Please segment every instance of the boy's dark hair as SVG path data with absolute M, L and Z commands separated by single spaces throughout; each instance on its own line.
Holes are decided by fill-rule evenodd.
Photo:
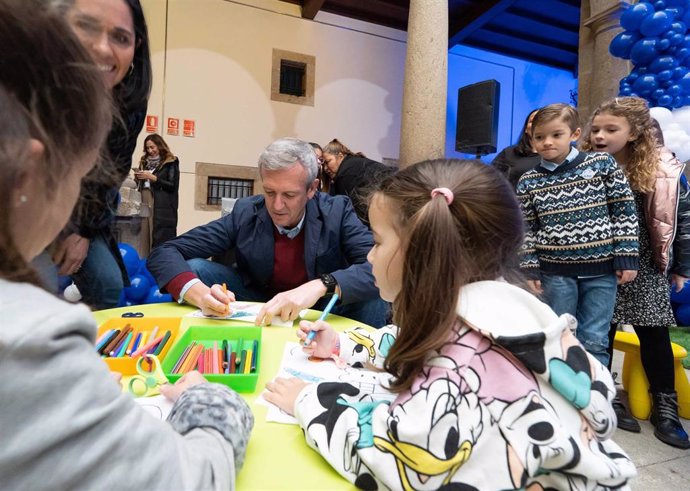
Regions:
M 537 127 L 546 124 L 555 120 L 560 119 L 567 124 L 571 131 L 574 132 L 580 127 L 579 122 L 579 116 L 577 110 L 568 104 L 560 103 L 551 104 L 539 109 L 532 122 L 532 135 L 534 134 Z

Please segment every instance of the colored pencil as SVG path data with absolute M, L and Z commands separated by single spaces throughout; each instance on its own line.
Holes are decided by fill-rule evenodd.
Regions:
M 227 288 L 226 283 L 223 283 L 222 285 L 223 291 L 227 296 Z M 227 303 L 226 308 L 225 315 L 229 315 L 230 311 L 230 305 L 228 304 Z
M 128 323 L 111 342 L 104 348 L 103 353 L 108 354 L 121 340 L 121 339 L 125 337 L 131 328 L 131 327 Z
M 109 329 L 103 333 L 97 339 L 94 344 L 97 346 L 107 337 L 113 332 L 113 329 Z
M 128 325 L 119 335 L 120 339 L 117 339 L 110 350 L 106 349 L 106 352 L 112 357 L 116 356 L 116 352 L 117 354 L 123 342 L 127 337 L 132 330 L 132 327 Z
M 120 330 L 112 330 L 108 336 L 108 337 L 102 340 L 99 346 L 96 347 L 97 352 L 101 354 L 103 354 L 105 348 L 120 332 Z
M 151 342 L 146 345 L 139 348 L 132 354 L 132 358 L 137 357 L 144 353 L 148 352 L 149 350 L 158 344 L 162 340 L 163 336 L 162 336 L 157 339 L 152 340 Z
M 159 344 L 156 348 L 153 354 L 158 355 L 162 352 L 164 348 L 166 343 L 167 343 L 171 336 L 171 331 L 168 330 L 164 333 L 163 338 Z
M 123 357 L 125 354 L 131 340 L 133 336 L 133 332 L 130 332 L 118 348 L 115 356 L 119 357 Z
M 129 353 L 126 354 L 131 355 L 132 352 L 136 351 L 142 338 L 143 337 L 142 332 L 138 332 L 133 342 L 132 346 L 128 352 Z
M 203 356 L 203 352 L 204 346 L 198 343 L 190 353 L 187 360 L 180 369 L 180 373 L 186 373 L 192 370 L 198 363 L 199 356 Z
M 218 345 L 217 341 L 214 341 L 212 350 L 211 355 L 212 359 L 211 360 L 211 365 L 212 373 L 216 374 L 219 373 L 218 360 Z
M 187 346 L 180 357 L 179 357 L 172 370 L 172 373 L 177 373 L 178 370 L 180 366 L 185 360 L 190 351 L 195 344 L 195 342 L 193 342 L 193 343 Z

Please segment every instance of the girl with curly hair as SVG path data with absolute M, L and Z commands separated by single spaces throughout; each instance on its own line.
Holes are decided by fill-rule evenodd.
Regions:
M 655 427 L 655 436 L 664 443 L 681 448 L 690 448 L 690 441 L 678 418 L 672 352 L 668 327 L 675 324 L 670 302 L 669 279 L 678 292 L 690 276 L 690 193 L 686 181 L 682 178 L 684 165 L 655 137 L 653 122 L 646 101 L 636 97 L 619 97 L 601 104 L 594 112 L 583 137 L 582 150 L 587 151 L 598 151 L 611 153 L 624 172 L 635 195 L 639 224 L 640 259 L 638 274 L 634 281 L 619 286 L 610 335 L 612 341 L 618 323 L 631 324 L 639 338 L 642 363 L 650 384 L 653 401 L 651 422 Z M 639 432 L 641 427 L 617 398 L 613 403 L 618 417 L 618 426 L 625 430 Z

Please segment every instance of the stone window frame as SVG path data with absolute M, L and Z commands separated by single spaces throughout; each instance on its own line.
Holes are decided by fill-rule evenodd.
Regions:
M 315 56 L 298 53 L 274 48 L 272 54 L 271 89 L 270 99 L 274 101 L 310 106 L 314 107 L 315 75 Z M 305 96 L 299 96 L 284 94 L 280 93 L 280 72 L 282 60 L 305 64 Z
M 253 195 L 259 194 L 263 194 L 263 188 L 257 167 L 212 163 L 196 162 L 195 167 L 195 210 L 212 211 L 221 211 L 221 204 L 213 205 L 208 204 L 208 181 L 210 177 L 215 177 L 231 179 L 253 180 Z

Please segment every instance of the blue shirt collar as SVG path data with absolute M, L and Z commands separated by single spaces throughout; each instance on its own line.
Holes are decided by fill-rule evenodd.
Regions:
M 281 235 L 286 235 L 290 239 L 294 239 L 300 232 L 303 226 L 306 215 L 306 208 L 305 212 L 299 222 L 295 227 L 291 228 L 286 228 L 279 225 L 275 225 L 276 228 Z
M 579 150 L 575 147 L 571 147 L 570 151 L 562 163 L 557 163 L 545 160 L 542 157 L 540 165 L 550 171 L 554 170 L 561 165 L 568 163 L 574 160 L 577 156 L 579 154 Z

